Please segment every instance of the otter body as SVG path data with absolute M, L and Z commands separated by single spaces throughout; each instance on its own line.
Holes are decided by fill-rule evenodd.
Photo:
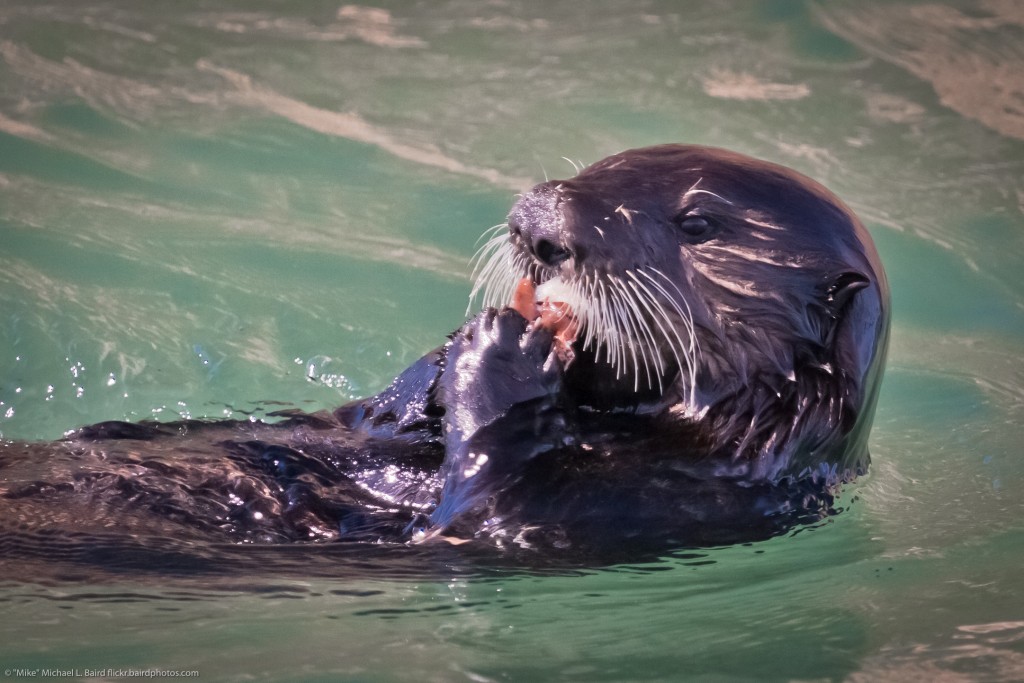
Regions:
M 580 549 L 650 543 L 668 547 L 726 543 L 764 537 L 830 512 L 835 488 L 868 466 L 867 439 L 877 398 L 888 337 L 888 287 L 871 239 L 851 211 L 822 186 L 788 169 L 727 151 L 694 146 L 665 145 L 614 154 L 567 180 L 544 182 L 523 195 L 479 255 L 476 288 L 486 307 L 376 396 L 349 404 L 329 414 L 293 415 L 274 425 L 245 422 L 93 425 L 55 443 L 0 445 L 0 509 L 41 529 L 72 523 L 101 526 L 114 515 L 153 533 L 220 534 L 225 540 L 482 541 L 501 546 Z

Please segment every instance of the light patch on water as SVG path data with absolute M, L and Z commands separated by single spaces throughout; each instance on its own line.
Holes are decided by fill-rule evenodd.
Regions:
M 965 625 L 960 626 L 958 630 L 968 633 L 977 634 L 1004 633 L 1011 632 L 1007 637 L 1007 640 L 1024 641 L 1024 621 L 1003 621 L 983 624 Z
M 1019 463 L 1019 430 L 1008 426 L 1024 424 L 1024 370 L 1020 348 L 992 337 L 972 338 L 910 328 L 904 325 L 894 330 L 887 373 L 871 439 L 872 464 L 867 478 L 855 485 L 867 512 L 866 529 L 885 549 L 880 556 L 893 559 L 941 557 L 955 545 L 974 542 L 982 519 L 988 535 L 1014 527 L 1024 511 L 1019 494 L 1024 483 Z M 899 392 L 908 383 L 918 389 L 910 398 L 894 399 L 886 390 Z
M 550 26 L 549 22 L 542 18 L 523 19 L 518 17 L 494 15 L 485 17 L 477 16 L 467 18 L 467 27 L 497 32 L 512 30 L 522 33 L 545 30 Z
M 57 313 L 69 305 L 81 305 L 80 286 L 63 282 L 23 263 L 6 258 L 0 261 L 3 266 L 0 270 L 0 283 L 8 292 L 14 289 L 26 291 L 33 296 L 37 309 Z
M 789 142 L 775 135 L 755 132 L 753 136 L 774 146 L 779 152 L 792 159 L 804 160 L 812 166 L 813 170 L 811 174 L 819 179 L 825 173 L 842 165 L 840 161 L 831 149 L 810 144 L 806 142 Z
M 254 34 L 282 38 L 321 42 L 342 42 L 356 40 L 378 47 L 403 49 L 428 47 L 427 42 L 416 36 L 399 33 L 397 22 L 387 9 L 356 5 L 344 5 L 337 10 L 334 21 L 323 23 L 315 23 L 305 18 L 285 17 L 259 12 L 208 12 L 191 16 L 188 20 L 193 26 L 214 29 L 220 32 L 238 34 Z
M 938 367 L 949 377 L 973 383 L 992 399 L 1007 414 L 1024 417 L 1024 360 L 1021 349 L 1011 343 L 1002 343 L 995 337 L 969 337 L 946 334 L 939 336 L 928 330 L 917 331 L 904 325 L 892 337 L 889 350 L 889 364 L 937 372 Z
M 805 83 L 782 83 L 763 80 L 749 73 L 732 71 L 725 69 L 713 69 L 702 81 L 704 92 L 711 97 L 736 100 L 796 100 L 805 98 L 811 94 L 811 87 Z
M 9 40 L 0 41 L 0 56 L 12 72 L 16 73 L 31 90 L 27 95 L 38 95 L 47 101 L 55 95 L 73 95 L 100 111 L 111 109 L 123 113 L 131 112 L 140 118 L 146 118 L 163 105 L 169 105 L 178 98 L 178 93 L 122 76 L 115 76 L 86 66 L 70 57 L 58 62 L 39 56 L 26 47 L 20 46 Z
M 182 343 L 182 322 L 189 315 L 178 308 L 169 296 L 165 296 L 159 308 L 163 315 L 155 316 L 148 310 L 139 308 L 116 288 L 76 284 L 49 275 L 20 261 L 4 259 L 0 268 L 0 290 L 10 293 L 21 291 L 32 300 L 34 309 L 59 318 L 74 315 L 100 330 L 117 330 L 122 344 L 129 339 L 145 347 L 172 346 Z M 129 355 L 119 356 L 123 376 L 145 368 L 145 360 Z
M 9 20 L 14 13 L 31 16 L 38 19 L 43 19 L 50 22 L 58 22 L 71 26 L 83 25 L 92 29 L 147 43 L 156 43 L 158 39 L 154 33 L 129 27 L 115 21 L 98 18 L 95 14 L 95 9 L 84 4 L 80 5 L 63 4 L 59 6 L 50 6 L 41 4 L 14 8 L 12 14 L 6 17 L 0 16 L 0 24 L 3 24 L 5 19 Z
M 344 5 L 337 12 L 337 19 L 345 24 L 346 32 L 367 43 L 381 47 L 401 48 L 418 47 L 426 47 L 427 43 L 418 37 L 397 34 L 391 13 L 387 9 L 356 5 Z
M 218 66 L 202 58 L 196 64 L 197 69 L 222 76 L 235 90 L 227 95 L 237 103 L 270 112 L 301 126 L 322 134 L 351 140 L 375 146 L 401 159 L 436 168 L 452 173 L 480 178 L 497 186 L 515 190 L 520 190 L 533 184 L 531 180 L 507 176 L 496 170 L 467 165 L 432 147 L 418 147 L 400 141 L 387 131 L 368 122 L 357 114 L 326 110 L 286 96 L 254 82 L 250 76 L 229 68 Z
M 388 225 L 361 224 L 358 229 L 346 228 L 353 220 L 338 217 L 331 229 L 297 229 L 293 216 L 285 213 L 279 218 L 227 214 L 223 211 L 196 206 L 160 204 L 134 196 L 110 194 L 100 197 L 87 190 L 44 183 L 19 175 L 6 184 L 6 201 L 0 204 L 0 218 L 15 224 L 53 230 L 71 215 L 80 216 L 69 239 L 74 244 L 88 244 L 97 248 L 108 248 L 127 260 L 246 292 L 264 282 L 262 273 L 234 271 L 226 275 L 223 268 L 206 268 L 207 255 L 201 250 L 170 250 L 156 256 L 152 249 L 152 242 L 170 231 L 177 236 L 192 235 L 208 244 L 224 238 L 236 239 L 236 235 L 266 244 L 282 243 L 289 251 L 303 250 L 374 262 L 387 263 L 428 272 L 446 281 L 465 281 L 469 275 L 466 257 L 435 246 L 417 243 L 392 233 Z M 112 226 L 131 226 L 145 224 L 146 230 L 112 230 Z
M 89 27 L 148 43 L 153 43 L 157 42 L 157 37 L 152 33 L 133 29 L 108 21 L 99 20 L 91 16 L 86 15 L 76 20 Z M 64 14 L 56 14 L 54 17 L 61 18 Z
M 1012 622 L 958 626 L 940 635 L 932 642 L 920 642 L 920 628 L 916 638 L 911 637 L 902 642 L 887 645 L 877 654 L 866 659 L 859 670 L 845 679 L 850 683 L 874 683 L 878 681 L 895 681 L 914 683 L 969 683 L 980 680 L 1001 681 L 1024 681 L 1024 654 L 1018 651 L 1024 622 Z
M 873 121 L 883 123 L 908 124 L 920 122 L 924 117 L 926 111 L 924 107 L 904 97 L 884 92 L 871 91 L 864 94 L 868 115 Z
M 985 16 L 969 15 L 955 8 L 937 5 L 876 4 L 849 3 L 846 7 L 822 3 L 815 7 L 817 18 L 831 31 L 861 48 L 866 52 L 900 67 L 932 84 L 944 105 L 1007 136 L 1024 140 L 1024 52 L 1016 36 L 1024 26 L 1024 5 L 1014 0 L 991 0 L 980 3 Z M 1016 45 L 1015 49 L 988 50 L 979 48 L 993 44 Z
M 234 350 L 234 355 L 241 359 L 257 365 L 261 365 L 270 369 L 277 374 L 282 374 L 286 372 L 287 368 L 280 350 L 271 342 L 280 339 L 281 334 L 268 331 L 264 333 L 258 332 L 241 340 L 229 340 L 224 343 L 226 347 Z
M 53 140 L 53 136 L 45 131 L 30 124 L 12 119 L 0 112 L 0 131 L 8 134 L 14 136 L 42 142 L 49 142 Z
M 417 146 L 402 141 L 385 129 L 367 121 L 356 113 L 326 110 L 287 96 L 257 83 L 247 74 L 200 59 L 195 64 L 199 71 L 219 75 L 235 89 L 227 92 L 198 92 L 194 89 L 168 84 L 158 87 L 122 76 L 115 76 L 87 66 L 71 58 L 59 62 L 47 59 L 9 40 L 0 42 L 0 56 L 28 87 L 45 100 L 60 94 L 75 95 L 97 111 L 112 111 L 128 121 L 150 121 L 158 112 L 175 111 L 185 104 L 222 108 L 226 102 L 271 113 L 315 132 L 375 146 L 398 158 L 459 175 L 474 177 L 505 189 L 520 190 L 533 184 L 532 179 L 505 175 L 497 170 L 467 164 L 445 154 L 432 145 Z M 91 151 L 108 153 L 108 162 L 114 162 L 121 169 L 135 167 L 138 171 L 148 166 L 143 157 L 106 149 Z M 34 139 L 40 139 L 40 133 L 8 117 L 6 125 L 23 136 L 34 135 Z M 0 119 L 0 131 L 5 123 Z

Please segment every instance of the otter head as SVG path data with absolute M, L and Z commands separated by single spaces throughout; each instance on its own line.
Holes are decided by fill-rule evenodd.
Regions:
M 506 305 L 519 278 L 530 278 L 538 287 L 538 295 L 569 306 L 580 327 L 574 345 L 577 359 L 566 370 L 566 382 L 579 404 L 599 410 L 622 409 L 664 413 L 707 424 L 718 448 L 731 453 L 750 475 L 750 462 L 762 461 L 760 476 L 770 478 L 812 466 L 841 439 L 866 454 L 864 443 L 873 411 L 888 332 L 888 293 L 885 277 L 869 235 L 851 211 L 824 187 L 789 169 L 730 152 L 696 146 L 666 145 L 622 152 L 590 166 L 571 179 L 546 181 L 520 197 L 508 217 L 507 230 L 493 236 L 482 248 L 474 293 L 482 292 L 485 305 Z

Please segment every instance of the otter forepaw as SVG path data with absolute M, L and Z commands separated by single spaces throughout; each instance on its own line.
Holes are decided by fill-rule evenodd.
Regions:
M 453 336 L 446 353 L 446 367 L 438 385 L 440 401 L 448 412 L 473 417 L 471 421 L 477 425 L 487 424 L 503 414 L 514 405 L 557 394 L 560 390 L 563 367 L 554 348 L 554 336 L 550 329 L 530 325 L 524 317 L 511 308 L 499 310 L 488 309 L 471 320 Z M 461 424 L 465 417 L 456 418 Z

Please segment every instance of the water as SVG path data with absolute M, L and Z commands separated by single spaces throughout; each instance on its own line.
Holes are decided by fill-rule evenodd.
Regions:
M 478 566 L 458 552 L 430 567 L 415 558 L 349 557 L 336 548 L 297 548 L 262 570 L 260 548 L 237 548 L 238 562 L 211 573 L 87 569 L 44 560 L 37 580 L 0 579 L 0 670 L 79 669 L 150 668 L 199 671 L 204 680 L 610 680 L 1024 680 L 1024 462 L 1021 458 L 1024 391 L 1024 11 L 1016 2 L 666 2 L 382 4 L 374 8 L 319 2 L 44 3 L 11 1 L 0 4 L 0 434 L 7 439 L 48 439 L 97 420 L 259 415 L 284 405 L 313 410 L 371 393 L 463 321 L 474 239 L 502 219 L 516 192 L 545 177 L 571 175 L 569 159 L 590 162 L 624 148 L 674 140 L 719 145 L 787 164 L 824 182 L 863 216 L 880 248 L 894 294 L 893 348 L 872 440 L 873 470 L 845 493 L 848 510 L 822 526 L 754 545 L 709 549 L 627 567 L 534 570 Z

